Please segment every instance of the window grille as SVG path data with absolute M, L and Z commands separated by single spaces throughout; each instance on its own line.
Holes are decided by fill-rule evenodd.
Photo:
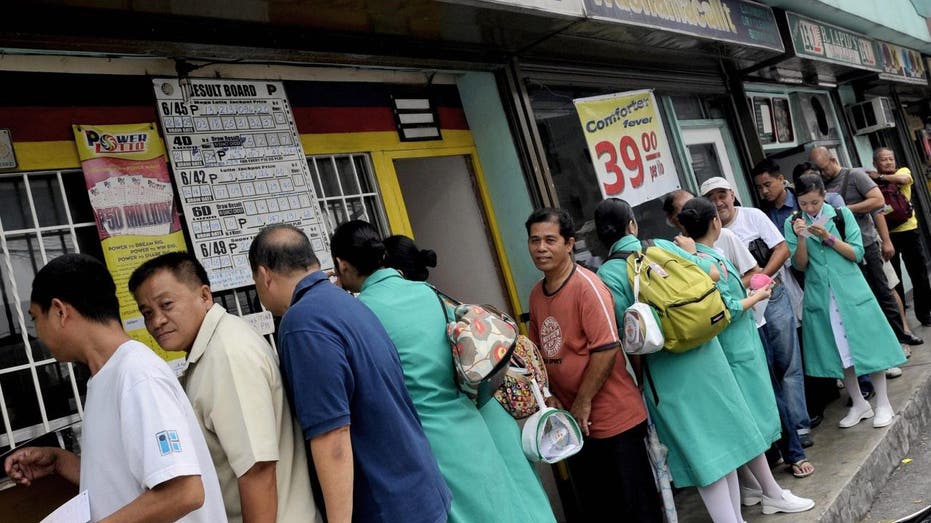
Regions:
M 46 347 L 37 340 L 32 322 L 27 320 L 32 280 L 36 272 L 51 259 L 66 253 L 83 252 L 102 259 L 102 253 L 81 170 L 63 170 L 0 174 L 0 294 L 3 306 L 0 324 L 0 452 L 21 444 L 34 437 L 69 426 L 81 420 L 89 373 L 84 365 L 56 362 Z M 73 435 L 70 430 L 55 432 L 59 446 L 73 448 Z
M 331 234 L 339 224 L 351 220 L 360 219 L 370 222 L 384 235 L 390 234 L 368 154 L 349 154 L 347 155 L 320 155 L 308 157 L 308 162 L 321 209 L 327 216 L 327 227 Z

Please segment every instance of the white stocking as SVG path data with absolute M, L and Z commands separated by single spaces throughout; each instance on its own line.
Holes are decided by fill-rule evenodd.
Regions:
M 848 367 L 844 369 L 844 380 L 845 388 L 849 395 L 852 402 L 852 406 L 861 409 L 868 403 L 863 397 L 861 393 L 857 376 L 853 367 Z M 883 388 L 885 388 L 885 377 L 884 373 L 876 373 L 878 374 L 882 374 L 883 382 Z M 874 390 L 876 388 L 874 382 Z
M 742 519 L 735 515 L 735 510 L 731 495 L 729 481 L 732 480 L 735 484 L 737 483 L 736 472 L 732 472 L 709 485 L 704 487 L 698 487 L 699 493 L 706 508 L 714 523 L 741 523 Z
M 774 499 L 782 499 L 783 496 L 782 489 L 776 481 L 768 464 L 765 454 L 761 454 L 746 465 L 760 485 L 764 495 L 769 498 Z
M 891 405 L 888 398 L 887 385 L 885 371 L 871 373 L 870 377 L 876 394 L 876 404 L 877 408 L 885 406 L 891 409 Z

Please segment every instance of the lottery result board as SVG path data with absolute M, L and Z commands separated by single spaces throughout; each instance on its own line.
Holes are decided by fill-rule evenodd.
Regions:
M 253 284 L 247 252 L 255 235 L 268 224 L 283 223 L 294 225 L 306 232 L 324 270 L 332 267 L 324 216 L 321 211 L 290 106 L 281 82 L 240 80 L 191 79 L 182 86 L 177 79 L 153 79 L 162 129 L 194 253 L 207 269 L 214 292 Z

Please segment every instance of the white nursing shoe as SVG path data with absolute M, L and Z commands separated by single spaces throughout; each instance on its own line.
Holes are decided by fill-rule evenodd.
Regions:
M 877 407 L 873 421 L 873 428 L 879 428 L 887 426 L 891 424 L 894 418 L 895 414 L 891 407 L 884 406 L 880 407 Z
M 859 408 L 855 405 L 849 409 L 848 414 L 840 420 L 839 425 L 840 428 L 849 428 L 855 426 L 862 420 L 871 418 L 874 416 L 874 412 L 869 404 L 865 404 L 865 407 Z
M 782 489 L 782 499 L 775 499 L 762 495 L 762 510 L 763 514 L 774 514 L 778 512 L 792 513 L 803 512 L 811 509 L 816 505 L 813 500 L 796 496 L 786 489 Z

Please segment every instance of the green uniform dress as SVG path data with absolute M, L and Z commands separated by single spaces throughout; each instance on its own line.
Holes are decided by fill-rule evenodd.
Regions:
M 830 309 L 830 293 L 833 292 L 843 325 L 856 373 L 862 375 L 884 370 L 904 363 L 906 359 L 897 339 L 857 264 L 845 258 L 833 248 L 822 244 L 820 239 L 813 235 L 805 239 L 809 261 L 805 273 L 805 286 L 802 321 L 805 371 L 809 376 L 843 378 L 843 366 L 831 326 Z M 861 231 L 852 212 L 844 206 L 837 209 L 844 214 L 846 241 L 855 251 L 858 262 L 862 260 L 864 253 Z M 823 205 L 821 212 L 828 218 L 824 227 L 841 242 L 841 235 L 834 221 L 837 212 L 831 205 Z M 788 218 L 784 225 L 784 232 L 793 260 L 799 240 Z M 806 213 L 801 213 L 808 224 L 813 221 Z
M 644 396 L 660 440 L 670 449 L 667 459 L 676 487 L 707 486 L 763 453 L 770 445 L 760 432 L 716 337 L 701 346 L 680 354 L 663 350 L 644 356 L 645 372 Z M 611 290 L 615 300 L 615 313 L 619 323 L 623 323 L 623 313 L 634 301 L 625 260 L 609 260 L 599 268 L 598 275 Z M 629 235 L 622 238 L 611 247 L 611 253 L 641 250 L 641 244 L 635 236 Z M 655 240 L 656 246 L 690 260 L 690 255 L 667 240 Z
M 532 466 L 523 455 L 517 423 L 495 400 L 490 400 L 481 411 L 456 386 L 449 342 L 445 334 L 446 320 L 436 293 L 424 283 L 405 280 L 393 269 L 382 269 L 369 276 L 363 284 L 359 299 L 372 310 L 382 323 L 398 350 L 406 385 L 441 471 L 454 497 L 448 519 L 450 523 L 503 521 L 555 522 L 548 499 Z
M 734 265 L 715 249 L 701 244 L 696 244 L 699 254 L 698 259 L 693 258 L 706 272 L 710 272 L 710 266 L 714 265 L 721 276 L 716 284 L 732 316 L 729 325 L 717 336 L 742 394 L 750 409 L 758 428 L 766 441 L 773 442 L 781 436 L 780 420 L 765 353 L 752 311 L 744 311 L 740 302 L 746 295 L 746 290 L 741 281 L 740 274 Z

